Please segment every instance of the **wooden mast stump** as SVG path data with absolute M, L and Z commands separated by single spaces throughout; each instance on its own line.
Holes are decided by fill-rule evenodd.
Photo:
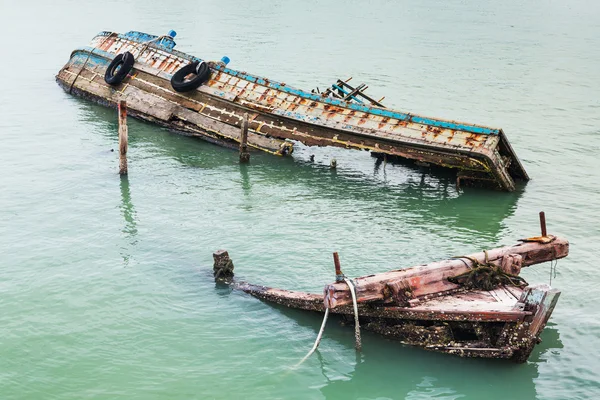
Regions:
M 118 123 L 119 127 L 118 129 L 119 139 L 118 137 L 119 145 L 119 175 L 127 175 L 128 171 L 127 162 L 128 138 L 127 115 L 127 108 L 126 101 L 120 100 L 118 103 Z
M 244 112 L 244 114 L 241 126 L 241 130 L 239 150 L 239 157 L 240 163 L 248 163 L 250 159 L 250 155 L 248 151 L 247 141 L 248 135 L 248 114 Z

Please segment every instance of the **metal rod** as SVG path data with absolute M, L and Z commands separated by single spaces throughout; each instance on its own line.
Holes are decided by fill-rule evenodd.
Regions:
M 540 224 L 541 230 L 541 234 L 544 238 L 545 237 L 547 236 L 547 232 L 545 215 L 544 211 L 541 211 L 539 214 Z
M 341 269 L 340 261 L 339 260 L 339 256 L 337 252 L 334 252 L 333 255 L 334 262 L 335 268 L 336 276 L 342 274 Z

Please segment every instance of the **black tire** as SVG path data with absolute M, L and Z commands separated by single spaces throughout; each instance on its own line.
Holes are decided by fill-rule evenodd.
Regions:
M 132 69 L 135 61 L 134 56 L 130 52 L 126 52 L 116 56 L 112 61 L 107 68 L 105 75 L 105 82 L 111 85 L 117 85 L 121 83 L 129 73 Z
M 174 74 L 171 80 L 171 84 L 174 90 L 178 92 L 186 92 L 197 89 L 201 84 L 207 81 L 210 77 L 210 69 L 207 63 L 196 61 L 183 67 Z M 184 78 L 190 74 L 195 74 L 194 78 L 188 81 Z

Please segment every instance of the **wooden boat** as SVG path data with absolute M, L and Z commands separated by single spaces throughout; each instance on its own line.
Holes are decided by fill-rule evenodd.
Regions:
M 569 245 L 568 240 L 548 235 L 540 237 L 527 239 L 516 245 L 433 263 L 366 276 L 354 279 L 360 324 L 362 328 L 405 343 L 430 350 L 467 357 L 504 358 L 520 362 L 527 360 L 535 345 L 541 341 L 540 335 L 552 313 L 561 292 L 546 285 L 520 285 L 519 273 L 522 267 L 563 258 L 568 255 Z M 351 320 L 354 313 L 349 286 L 343 282 L 336 282 L 325 286 L 323 295 L 271 288 L 241 282 L 236 287 L 260 299 L 287 307 L 311 311 L 324 312 L 326 308 Z M 477 289 L 462 281 L 474 278 L 481 267 L 505 276 L 515 285 L 503 283 L 490 290 Z
M 459 170 L 458 179 L 464 183 L 475 183 L 510 191 L 515 190 L 515 180 L 529 180 L 528 176 L 502 130 L 478 125 L 432 118 L 388 109 L 364 93 L 365 85 L 351 86 L 347 81 L 339 80 L 322 93 L 297 89 L 285 84 L 229 68 L 225 62 L 209 62 L 207 81 L 197 88 L 186 92 L 175 91 L 173 80 L 176 72 L 202 59 L 175 50 L 174 34 L 158 36 L 133 31 L 128 33 L 102 32 L 94 37 L 90 45 L 73 51 L 69 60 L 57 75 L 57 82 L 68 92 L 114 108 L 120 100 L 126 100 L 130 114 L 180 132 L 231 147 L 237 147 L 240 140 L 240 128 L 245 113 L 249 122 L 248 143 L 250 147 L 280 155 L 292 153 L 294 140 L 308 145 L 333 146 L 364 150 Z M 128 51 L 134 58 L 132 70 L 117 82 L 106 79 L 107 68 L 119 57 L 124 57 Z

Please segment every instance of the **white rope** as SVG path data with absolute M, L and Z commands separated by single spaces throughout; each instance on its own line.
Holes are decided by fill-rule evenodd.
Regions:
M 352 280 L 344 277 L 344 280 L 349 287 L 352 296 L 354 312 L 355 322 L 355 346 L 357 351 L 361 351 L 361 340 L 359 318 L 357 302 L 356 294 L 356 290 Z M 302 360 L 296 364 L 293 368 L 295 368 L 299 366 L 315 352 L 319 345 L 325 328 L 328 317 L 329 312 L 329 308 L 326 308 L 323 321 L 317 337 L 315 342 L 313 346 L 310 351 L 306 354 Z
M 353 303 L 355 322 L 355 346 L 357 351 L 361 351 L 361 340 L 358 309 L 357 305 L 356 290 L 352 280 L 344 277 L 344 280 L 349 287 L 351 292 Z
M 324 331 L 328 317 L 329 312 L 329 308 L 326 308 L 323 321 L 319 332 L 315 342 L 311 350 L 307 353 L 303 359 L 294 366 L 294 368 L 298 367 L 300 365 L 314 353 L 319 345 L 322 338 L 322 335 Z

